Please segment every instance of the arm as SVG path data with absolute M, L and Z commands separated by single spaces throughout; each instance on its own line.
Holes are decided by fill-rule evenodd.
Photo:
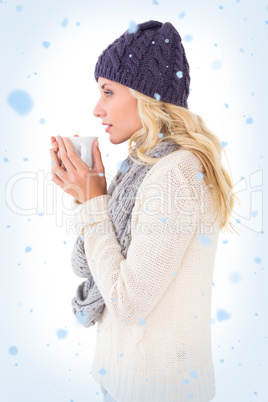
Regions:
M 142 187 L 144 192 L 140 205 L 140 213 L 136 221 L 126 259 L 122 256 L 120 246 L 115 235 L 112 221 L 107 211 L 109 196 L 105 195 L 94 198 L 84 203 L 77 220 L 83 224 L 82 232 L 84 236 L 86 257 L 88 261 L 92 262 L 91 271 L 95 281 L 104 299 L 107 308 L 120 325 L 127 326 L 138 322 L 149 314 L 162 297 L 172 282 L 176 277 L 185 253 L 194 235 L 193 225 L 196 220 L 196 211 L 199 206 L 191 185 L 187 185 L 186 176 L 191 176 L 195 181 L 194 185 L 198 187 L 198 181 L 195 174 L 201 169 L 194 170 L 196 166 L 188 161 L 187 165 L 180 167 L 176 164 L 170 169 L 155 170 L 149 180 L 145 180 Z M 142 204 L 146 204 L 147 208 Z

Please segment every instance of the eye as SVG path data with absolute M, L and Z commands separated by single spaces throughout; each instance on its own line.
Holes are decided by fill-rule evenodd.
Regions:
M 110 91 L 104 91 L 105 94 L 111 94 L 113 93 Z M 107 95 L 107 96 L 108 96 L 109 95 Z

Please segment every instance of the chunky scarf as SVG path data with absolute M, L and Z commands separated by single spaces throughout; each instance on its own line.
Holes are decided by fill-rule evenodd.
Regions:
M 143 165 L 136 163 L 128 156 L 122 163 L 111 183 L 107 191 L 111 197 L 108 203 L 108 210 L 114 225 L 115 233 L 122 250 L 122 255 L 126 258 L 129 245 L 131 241 L 131 224 L 132 210 L 134 206 L 138 189 L 146 175 L 153 165 Z M 83 237 L 78 236 L 74 245 L 71 259 L 73 271 L 79 276 L 88 279 L 78 286 L 76 296 L 72 301 L 73 312 L 80 323 L 87 327 L 94 325 L 101 315 L 105 306 L 104 300 L 94 280 L 88 265 L 87 259 L 85 254 Z M 170 153 L 178 150 L 180 146 L 169 140 L 158 143 L 154 149 L 147 154 L 152 157 L 162 157 Z

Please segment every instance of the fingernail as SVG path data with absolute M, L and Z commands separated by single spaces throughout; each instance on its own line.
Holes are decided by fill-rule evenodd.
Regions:
M 99 149 L 99 143 L 97 139 L 96 144 L 96 145 Z
M 60 141 L 60 136 L 56 136 L 57 141 Z

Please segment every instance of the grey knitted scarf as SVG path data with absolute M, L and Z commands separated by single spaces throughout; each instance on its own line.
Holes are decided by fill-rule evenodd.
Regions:
M 112 219 L 117 240 L 121 246 L 122 255 L 126 258 L 129 245 L 131 241 L 131 223 L 132 211 L 138 189 L 143 180 L 153 165 L 143 165 L 136 163 L 128 156 L 122 163 L 111 183 L 107 191 L 111 197 L 108 203 L 108 211 Z M 94 325 L 101 315 L 105 306 L 104 300 L 100 292 L 95 283 L 85 254 L 83 237 L 78 236 L 76 240 L 73 248 L 71 260 L 74 273 L 83 278 L 88 279 L 79 285 L 76 292 L 76 296 L 72 301 L 73 312 L 80 323 L 87 327 Z M 176 151 L 181 147 L 170 139 L 157 144 L 155 148 L 147 154 L 152 157 L 162 157 L 172 152 Z

